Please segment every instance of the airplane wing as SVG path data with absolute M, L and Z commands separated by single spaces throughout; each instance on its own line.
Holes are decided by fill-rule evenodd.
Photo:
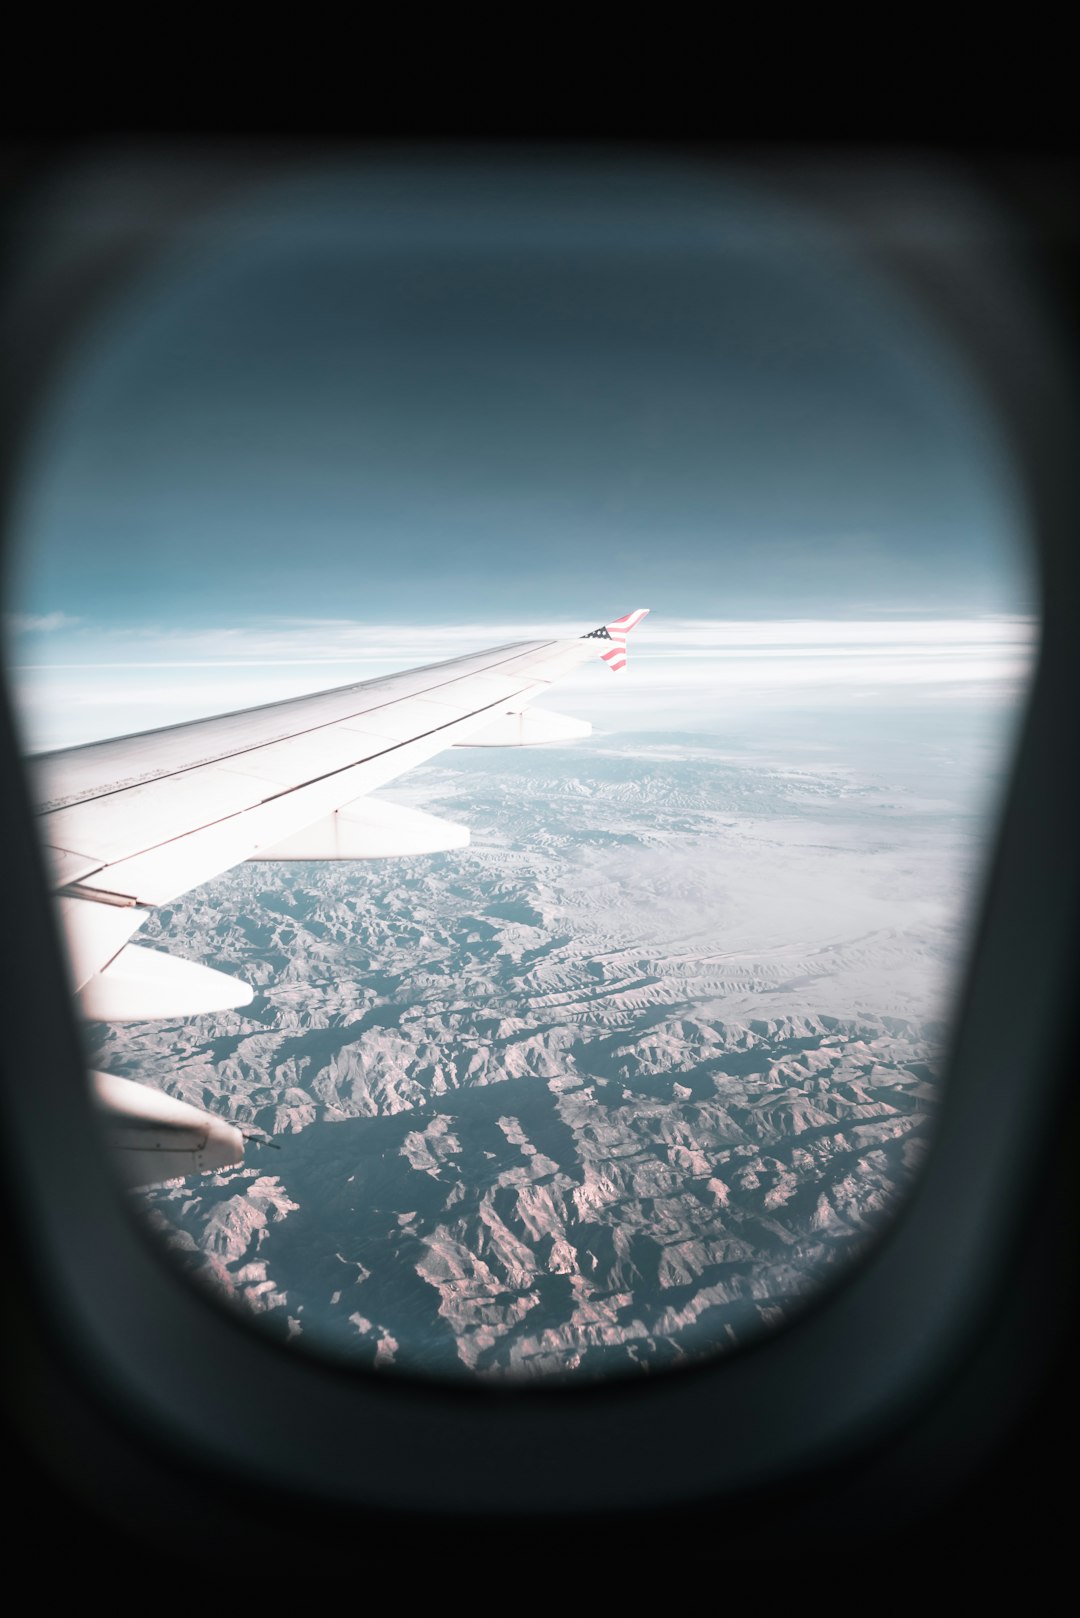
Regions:
M 525 745 L 565 740 L 589 734 L 589 724 L 528 706 L 561 678 L 598 655 L 615 671 L 626 665 L 626 636 L 648 610 L 639 610 L 579 638 L 517 643 L 309 696 L 43 755 L 28 762 L 79 1010 L 87 1018 L 116 1021 L 188 1015 L 242 1006 L 252 999 L 251 987 L 224 973 L 129 942 L 152 910 L 245 860 L 364 859 L 459 848 L 469 841 L 467 828 L 366 796 L 451 745 Z M 116 1076 L 92 1075 L 96 1093 L 132 1185 L 228 1166 L 243 1158 L 243 1137 L 228 1121 Z

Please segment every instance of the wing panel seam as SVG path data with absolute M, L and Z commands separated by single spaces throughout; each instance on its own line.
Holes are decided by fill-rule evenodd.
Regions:
M 74 808 L 86 803 L 97 802 L 109 797 L 131 790 L 140 785 L 148 785 L 157 781 L 177 777 L 212 765 L 225 763 L 229 759 L 239 757 L 272 746 L 339 725 L 361 717 L 366 713 L 372 713 L 393 707 L 398 703 L 424 698 L 429 691 L 444 690 L 458 681 L 468 679 L 474 676 L 482 676 L 514 658 L 502 658 L 498 663 L 488 665 L 483 669 L 474 670 L 471 674 L 463 674 L 430 687 L 410 693 L 408 697 L 400 697 L 394 701 L 385 702 L 345 715 L 339 715 L 334 718 L 290 732 L 286 735 L 270 741 L 261 741 L 246 747 L 235 748 L 228 752 L 202 759 L 195 763 L 182 765 L 172 770 L 168 770 L 98 792 L 93 792 L 49 801 L 37 808 L 35 812 L 40 818 L 70 808 Z M 242 717 L 245 712 L 255 712 L 260 710 L 241 710 L 234 714 L 218 715 L 211 716 L 206 722 L 212 719 Z M 322 697 L 337 694 L 333 691 L 312 694 L 312 700 Z M 557 643 L 553 640 L 545 643 L 539 643 L 540 652 Z M 484 707 L 461 716 L 462 719 L 471 717 L 473 713 L 487 711 Z M 512 700 L 521 692 L 516 692 L 509 696 L 497 700 L 502 701 Z M 551 683 L 531 679 L 529 684 Z M 312 777 L 313 781 L 328 777 Z M 187 723 L 197 724 L 204 721 L 191 721 Z M 156 734 L 153 732 L 141 733 L 141 735 Z M 277 706 L 269 703 L 265 708 Z M 339 772 L 331 771 L 326 774 L 331 775 Z M 433 734 L 435 732 L 426 732 L 421 735 Z M 409 740 L 422 739 L 418 736 Z M 347 686 L 338 690 L 348 690 Z M 497 706 L 496 702 L 487 706 Z M 220 817 L 225 820 L 231 816 Z M 219 822 L 209 822 L 206 824 L 215 824 Z M 303 701 L 301 698 L 290 700 Z M 436 668 L 441 665 L 431 665 Z M 311 784 L 305 781 L 304 785 Z M 99 744 L 86 744 L 90 746 Z M 297 790 L 293 788 L 285 790 Z
M 85 873 L 80 879 L 78 886 L 87 889 L 85 896 L 89 898 L 92 892 L 96 895 L 96 891 L 88 888 L 89 880 L 100 871 L 106 871 L 113 866 L 184 840 L 188 837 L 235 819 L 239 819 L 270 803 L 359 767 L 374 760 L 462 724 L 467 720 L 501 706 L 527 690 L 527 686 L 507 697 L 503 697 L 439 726 L 390 745 L 351 763 L 309 778 L 297 784 L 272 793 L 245 808 L 207 821 L 169 838 L 123 854 L 112 860 L 104 861 L 93 871 Z M 119 903 L 124 896 L 117 894 L 105 902 Z M 132 903 L 138 903 L 137 896 L 132 896 Z M 181 774 L 185 771 L 176 771 L 171 774 Z M 253 751 L 256 749 L 246 749 L 242 751 Z M 53 890 L 59 892 L 71 890 Z M 101 794 L 106 797 L 112 794 Z M 79 897 L 84 895 L 71 895 Z

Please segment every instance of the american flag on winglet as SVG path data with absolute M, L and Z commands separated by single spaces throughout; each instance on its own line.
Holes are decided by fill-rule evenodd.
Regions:
M 601 657 L 614 672 L 625 668 L 627 662 L 626 643 L 626 636 L 647 614 L 650 609 L 637 609 L 626 616 L 608 625 L 599 627 L 581 638 L 594 638 L 611 641 L 611 647 L 600 653 Z

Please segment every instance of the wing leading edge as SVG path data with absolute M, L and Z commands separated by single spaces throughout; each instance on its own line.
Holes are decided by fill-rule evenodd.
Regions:
M 647 608 L 578 638 L 517 643 L 304 697 L 41 756 L 30 761 L 39 822 L 68 949 L 73 986 L 83 1015 L 114 1021 L 190 1014 L 248 1003 L 250 987 L 217 971 L 129 943 L 152 910 L 243 861 L 279 859 L 361 859 L 465 846 L 468 830 L 387 803 L 364 803 L 368 794 L 451 746 L 531 745 L 587 735 L 591 726 L 529 705 L 559 680 L 599 655 L 615 671 L 625 666 L 625 639 Z M 126 1091 L 99 1084 L 114 1136 L 122 1137 L 129 1178 L 162 1179 L 162 1165 L 197 1160 L 155 1144 L 145 1161 L 139 1156 L 146 1118 L 124 1113 Z M 242 1143 L 237 1131 L 206 1114 L 216 1168 L 222 1153 Z M 177 1129 L 195 1127 L 187 1114 Z

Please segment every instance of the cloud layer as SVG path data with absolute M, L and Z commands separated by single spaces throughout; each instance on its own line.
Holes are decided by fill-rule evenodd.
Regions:
M 652 617 L 634 634 L 628 670 L 614 678 L 591 666 L 562 684 L 552 698 L 559 708 L 591 717 L 600 729 L 703 728 L 760 710 L 896 707 L 978 702 L 1015 703 L 1031 673 L 1037 645 L 1037 624 L 1028 616 L 993 616 L 963 619 L 762 620 L 672 619 Z M 512 621 L 434 625 L 368 625 L 349 619 L 281 618 L 217 630 L 119 630 L 80 624 L 56 612 L 21 627 L 53 630 L 49 658 L 12 660 L 11 672 L 28 748 L 57 747 L 283 698 L 457 656 L 487 646 L 582 633 L 582 623 Z

